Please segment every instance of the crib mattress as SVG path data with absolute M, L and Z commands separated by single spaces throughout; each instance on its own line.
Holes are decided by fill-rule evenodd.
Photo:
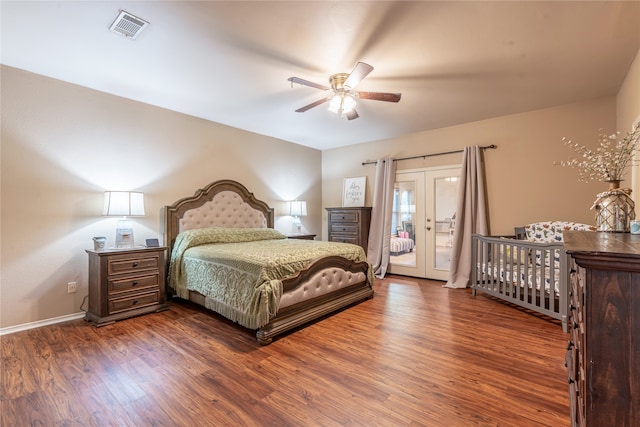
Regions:
M 534 263 L 524 264 L 507 264 L 501 262 L 497 263 L 478 263 L 478 271 L 483 272 L 483 278 L 490 277 L 494 279 L 513 284 L 515 286 L 521 286 L 526 283 L 529 289 L 542 290 L 547 294 L 552 287 L 556 296 L 560 294 L 560 270 L 557 268 L 552 268 L 548 266 L 543 267 Z

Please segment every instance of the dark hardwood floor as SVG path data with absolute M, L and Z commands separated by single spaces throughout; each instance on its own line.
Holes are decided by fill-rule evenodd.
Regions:
M 470 290 L 444 289 L 439 282 L 391 276 L 375 283 L 376 297 L 280 338 L 264 348 L 256 343 L 253 333 L 187 303 L 170 302 L 170 311 L 154 313 L 96 329 L 82 319 L 0 337 L 2 354 L 1 426 L 312 426 L 569 426 L 569 407 L 564 356 L 567 339 L 558 323 L 480 295 L 472 298 Z

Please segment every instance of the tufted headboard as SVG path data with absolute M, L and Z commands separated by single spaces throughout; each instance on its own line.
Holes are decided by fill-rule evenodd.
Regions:
M 221 180 L 212 183 L 196 192 L 193 196 L 181 199 L 171 205 L 164 207 L 164 242 L 169 248 L 170 253 L 178 233 L 190 229 L 212 227 L 245 228 L 274 228 L 274 210 L 264 202 L 259 200 L 241 184 L 232 180 Z

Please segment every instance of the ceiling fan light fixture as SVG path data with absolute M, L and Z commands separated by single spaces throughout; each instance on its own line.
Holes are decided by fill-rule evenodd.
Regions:
M 355 109 L 356 105 L 356 101 L 353 95 L 346 93 L 342 92 L 340 93 L 336 93 L 330 100 L 328 109 L 332 112 L 342 115 L 350 112 Z
M 290 77 L 287 81 L 311 87 L 325 91 L 324 97 L 316 101 L 295 110 L 299 114 L 328 102 L 328 110 L 339 115 L 343 118 L 350 120 L 357 119 L 359 115 L 355 109 L 358 99 L 372 100 L 398 103 L 401 97 L 401 93 L 367 92 L 355 91 L 356 86 L 373 70 L 372 66 L 362 62 L 358 62 L 350 74 L 344 73 L 340 73 L 334 74 L 329 77 L 330 88 L 319 84 L 296 77 Z

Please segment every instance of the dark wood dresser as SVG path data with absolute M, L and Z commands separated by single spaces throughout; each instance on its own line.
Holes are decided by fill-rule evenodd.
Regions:
M 166 310 L 168 307 L 165 301 L 165 257 L 166 247 L 148 248 L 119 249 L 109 250 L 87 250 L 89 258 L 88 308 L 85 319 L 97 326 L 102 326 L 120 320 L 147 313 Z
M 640 426 L 640 235 L 619 233 L 564 231 L 565 248 L 572 258 L 569 322 L 571 329 L 566 360 L 569 376 L 569 386 L 572 426 L 607 427 L 631 427 Z
M 328 241 L 350 243 L 360 245 L 367 253 L 369 231 L 371 218 L 371 207 L 344 207 L 340 208 L 326 208 L 328 212 Z

